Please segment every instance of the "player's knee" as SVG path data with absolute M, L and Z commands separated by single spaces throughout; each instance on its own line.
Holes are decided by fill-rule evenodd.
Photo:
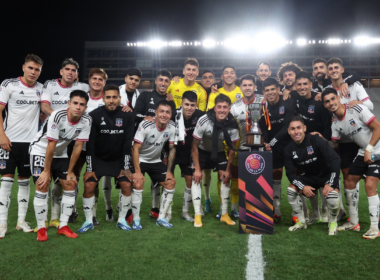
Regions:
M 377 194 L 376 187 L 377 187 L 377 183 L 376 182 L 372 182 L 372 180 L 369 180 L 367 176 L 367 178 L 365 183 L 365 187 L 366 191 L 368 197 L 373 196 Z
M 98 184 L 94 182 L 88 182 L 84 184 L 84 193 L 87 194 L 88 194 L 92 195 L 94 192 L 94 191 Z
M 355 188 L 356 183 L 352 180 L 350 179 L 352 178 L 348 177 L 344 180 L 344 185 L 345 189 L 351 189 Z

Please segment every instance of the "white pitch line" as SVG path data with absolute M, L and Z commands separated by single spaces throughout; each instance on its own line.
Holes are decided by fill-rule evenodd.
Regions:
M 263 259 L 262 248 L 262 237 L 261 235 L 249 234 L 248 243 L 248 252 L 246 256 L 248 260 L 247 264 L 246 273 L 246 279 L 249 280 L 253 279 L 256 280 L 264 280 L 264 271 L 265 263 Z

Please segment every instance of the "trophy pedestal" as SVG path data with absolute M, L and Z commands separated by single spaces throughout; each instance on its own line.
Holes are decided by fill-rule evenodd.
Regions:
M 260 148 L 263 148 L 264 146 L 263 138 L 261 133 L 253 133 L 251 132 L 246 134 L 247 136 L 247 140 L 246 144 L 243 145 L 251 148 L 251 151 L 259 150 L 259 147 Z

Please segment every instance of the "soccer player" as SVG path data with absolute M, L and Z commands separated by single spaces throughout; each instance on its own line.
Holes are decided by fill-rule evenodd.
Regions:
M 211 95 L 211 87 L 215 82 L 215 75 L 213 71 L 208 69 L 207 69 L 203 71 L 201 79 L 201 83 L 200 85 L 205 89 L 206 93 L 207 102 L 208 104 L 208 100 L 210 93 Z
M 260 61 L 258 64 L 258 68 L 256 72 L 256 74 L 258 78 L 256 81 L 256 86 L 255 95 L 258 96 L 263 96 L 263 90 L 262 85 L 265 80 L 270 77 L 272 73 L 270 67 L 269 63 L 265 61 Z
M 132 194 L 132 206 L 134 229 L 138 230 L 142 229 L 140 218 L 140 211 L 142 200 L 143 185 L 144 179 L 144 174 L 148 173 L 155 187 L 158 188 L 157 184 L 163 187 L 163 192 L 161 197 L 159 215 L 155 224 L 168 228 L 174 227 L 167 221 L 165 215 L 172 204 L 176 181 L 171 171 L 174 163 L 176 150 L 174 143 L 175 137 L 175 124 L 170 120 L 172 115 L 172 107 L 170 102 L 166 100 L 160 100 L 157 105 L 154 122 L 145 120 L 140 123 L 137 131 L 134 137 L 134 142 L 132 150 L 133 163 L 135 171 L 133 179 L 136 184 L 134 184 Z M 169 141 L 169 153 L 167 167 L 160 158 L 163 147 Z
M 247 126 L 247 116 L 248 104 L 256 103 L 261 105 L 263 98 L 262 96 L 257 96 L 255 92 L 256 86 L 256 80 L 254 76 L 249 74 L 246 74 L 240 78 L 240 88 L 243 94 L 243 98 L 240 99 L 233 103 L 231 107 L 231 113 L 238 123 L 239 127 L 240 141 L 236 145 L 239 149 L 244 150 L 250 150 L 250 148 L 245 146 L 247 139 L 246 140 Z M 238 154 L 239 153 L 235 152 L 234 157 L 231 168 L 231 216 L 235 217 L 239 217 L 238 204 L 239 194 L 238 179 Z
M 301 71 L 302 69 L 296 64 L 291 62 L 287 62 L 287 63 L 282 64 L 277 73 L 277 78 L 280 83 L 284 85 L 284 86 L 281 90 L 282 94 L 285 95 L 289 94 L 289 92 L 296 89 L 295 86 L 296 77 L 297 73 Z
M 380 176 L 380 160 L 372 160 L 371 155 L 376 155 L 380 154 L 380 124 L 376 118 L 367 107 L 361 104 L 356 104 L 351 107 L 347 104 L 343 104 L 340 97 L 334 88 L 328 88 L 323 91 L 322 97 L 325 107 L 334 114 L 335 118 L 332 125 L 332 139 L 336 147 L 337 141 L 342 139 L 344 135 L 352 140 L 359 146 L 359 150 L 351 165 L 347 176 L 345 179 L 345 194 L 350 216 L 350 221 L 337 228 L 341 231 L 349 230 L 356 231 L 360 230 L 358 211 L 359 192 L 355 185 L 365 176 L 365 187 L 368 198 L 371 228 L 362 236 L 366 239 L 374 239 L 380 236 L 378 224 L 379 214 L 379 205 L 380 201 L 377 192 L 377 186 Z
M 195 81 L 199 73 L 199 65 L 198 61 L 194 58 L 188 58 L 185 62 L 183 72 L 184 78 L 179 80 L 179 82 L 172 81 L 171 84 L 167 90 L 167 93 L 170 93 L 173 97 L 177 109 L 181 105 L 182 101 L 182 96 L 185 91 L 194 91 L 197 95 L 197 105 L 199 110 L 205 111 L 207 106 L 206 102 L 207 98 L 206 95 L 206 91 Z
M 11 199 L 11 191 L 14 181 L 16 167 L 18 172 L 18 217 L 16 229 L 26 232 L 31 232 L 33 231 L 25 220 L 28 207 L 30 188 L 29 182 L 31 174 L 30 171 L 28 150 L 29 146 L 38 130 L 42 84 L 36 82 L 42 71 L 43 61 L 36 55 L 32 54 L 28 54 L 25 59 L 22 69 L 24 73 L 22 77 L 4 80 L 1 84 L 0 89 L 0 170 L 1 177 L 0 196 L 0 239 L 4 238 L 7 231 L 7 224 L 9 207 Z M 6 115 L 4 119 L 4 112 Z
M 186 182 L 186 185 L 183 198 L 183 205 L 181 218 L 188 221 L 193 222 L 194 219 L 189 212 L 190 205 L 192 204 L 191 188 L 192 184 L 192 178 L 193 172 L 191 166 L 191 145 L 193 138 L 193 132 L 196 126 L 198 119 L 204 115 L 204 112 L 197 109 L 197 95 L 192 91 L 186 91 L 183 95 L 181 107 L 177 110 L 176 119 L 176 127 L 179 129 L 175 139 L 176 149 L 176 155 L 172 171 L 174 175 L 174 169 L 177 164 L 179 166 Z
M 292 99 L 283 100 L 280 96 L 280 92 L 281 88 L 276 79 L 270 77 L 265 80 L 263 84 L 263 91 L 264 97 L 267 101 L 267 108 L 271 125 L 271 129 L 269 130 L 265 120 L 264 113 L 260 119 L 259 124 L 262 131 L 265 143 L 266 143 L 271 147 L 273 160 L 273 195 L 274 199 L 273 203 L 274 207 L 274 221 L 279 222 L 282 216 L 280 208 L 281 192 L 281 184 L 284 162 L 284 156 L 283 154 L 285 146 L 291 141 L 287 130 L 290 120 L 296 113 L 296 108 L 295 101 Z
M 83 143 L 88 142 L 92 119 L 85 112 L 89 98 L 87 93 L 81 90 L 75 90 L 70 93 L 70 98 L 67 109 L 55 110 L 44 124 L 43 128 L 38 132 L 30 146 L 30 165 L 36 189 L 34 201 L 34 206 L 38 229 L 37 236 L 37 241 L 47 241 L 48 239 L 45 223 L 47 219 L 48 202 L 47 197 L 52 175 L 54 180 L 59 180 L 63 188 L 63 194 L 60 219 L 57 234 L 66 236 L 70 238 L 76 238 L 78 235 L 72 232 L 67 225 L 75 203 L 75 190 L 77 183 L 76 176 L 73 171 L 75 165 L 82 151 Z M 71 158 L 68 157 L 67 148 L 71 141 L 75 141 Z
M 338 155 L 330 146 L 327 142 L 317 135 L 306 134 L 307 129 L 301 116 L 294 116 L 289 123 L 288 132 L 292 140 L 285 148 L 284 154 L 286 173 L 289 180 L 290 184 L 287 190 L 288 199 L 294 213 L 298 219 L 297 223 L 289 228 L 289 231 L 295 231 L 308 228 L 305 220 L 301 196 L 314 197 L 318 189 L 323 188 L 323 194 L 326 198 L 329 214 L 329 235 L 337 235 L 337 215 L 339 211 L 339 185 L 340 159 Z M 301 169 L 305 172 L 297 177 L 296 168 Z
M 84 183 L 83 206 L 86 220 L 78 231 L 82 233 L 94 228 L 93 219 L 93 206 L 95 202 L 94 191 L 99 180 L 104 176 L 110 176 L 115 178 L 120 186 L 122 194 L 121 199 L 121 206 L 117 227 L 126 231 L 131 230 L 126 221 L 125 217 L 131 203 L 131 188 L 132 174 L 130 170 L 130 161 L 133 137 L 134 133 L 134 115 L 130 112 L 123 112 L 120 103 L 120 96 L 119 87 L 111 84 L 104 87 L 104 93 L 103 97 L 104 105 L 90 112 L 93 121 L 88 145 L 86 158 L 87 164 L 87 171 L 84 176 Z
M 77 82 L 79 71 L 79 64 L 74 59 L 70 58 L 63 61 L 60 72 L 61 78 L 59 79 L 49 80 L 45 82 L 41 97 L 41 110 L 49 116 L 56 110 L 67 109 L 67 105 L 70 99 L 70 93 L 74 90 L 84 90 L 86 93 L 90 91 L 89 85 L 83 83 Z M 59 227 L 59 218 L 60 206 L 62 198 L 62 187 L 58 181 L 57 182 L 53 182 L 51 208 L 51 218 L 49 226 L 55 227 Z M 73 209 L 73 214 L 70 220 L 72 223 L 78 216 L 76 209 Z M 68 155 L 70 156 L 73 147 L 71 143 L 68 150 Z M 77 189 L 76 194 L 77 196 Z
M 235 225 L 228 214 L 228 206 L 230 194 L 230 189 L 231 167 L 234 156 L 234 150 L 239 139 L 239 134 L 238 125 L 230 112 L 231 101 L 229 97 L 223 94 L 219 94 L 215 99 L 215 105 L 213 110 L 209 110 L 206 115 L 202 116 L 198 121 L 193 134 L 192 151 L 192 156 L 194 168 L 192 187 L 192 196 L 195 213 L 194 227 L 203 227 L 201 216 L 202 212 L 201 207 L 201 188 L 200 184 L 203 176 L 202 170 L 207 169 L 213 169 L 218 172 L 218 176 L 221 180 L 221 214 L 220 221 L 231 225 Z M 224 150 L 223 140 L 225 140 L 230 148 L 228 162 Z
M 133 67 L 128 69 L 126 74 L 125 81 L 126 83 L 120 86 L 121 104 L 128 107 L 128 111 L 133 111 L 134 108 L 138 97 L 139 97 L 140 93 L 138 89 L 137 88 L 139 85 L 142 77 L 142 73 L 140 69 L 138 68 Z

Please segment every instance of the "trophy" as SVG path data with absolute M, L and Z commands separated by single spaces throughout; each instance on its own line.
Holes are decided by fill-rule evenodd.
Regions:
M 258 123 L 260 118 L 260 108 L 261 104 L 259 103 L 253 103 L 248 105 L 247 118 L 247 141 L 245 145 L 245 146 L 252 147 L 264 147 L 264 140 Z

